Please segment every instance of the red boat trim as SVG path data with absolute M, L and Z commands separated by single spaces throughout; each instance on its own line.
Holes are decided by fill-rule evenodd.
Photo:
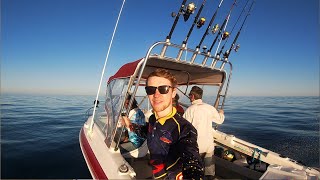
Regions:
M 98 161 L 92 150 L 88 141 L 84 133 L 84 131 L 85 130 L 81 129 L 80 138 L 82 145 L 83 149 L 83 153 L 85 157 L 87 160 L 88 166 L 90 169 L 92 173 L 94 179 L 108 179 Z

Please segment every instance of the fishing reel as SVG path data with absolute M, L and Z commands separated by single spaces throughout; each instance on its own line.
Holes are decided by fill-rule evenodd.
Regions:
M 234 47 L 235 52 L 239 52 L 238 51 L 240 47 L 240 44 L 237 44 L 235 48 Z
M 230 53 L 229 50 L 226 50 L 224 54 L 223 55 L 224 59 L 228 58 Z
M 235 153 L 231 150 L 225 150 L 223 155 L 223 159 L 224 159 L 231 162 L 235 160 L 236 158 L 235 157 Z
M 182 9 L 181 14 L 183 14 L 184 20 L 185 21 L 187 21 L 189 19 L 190 15 L 194 13 L 196 8 L 195 4 L 192 2 L 188 4 L 185 8 L 186 9 Z M 174 12 L 172 12 L 171 15 L 172 17 L 176 17 L 178 15 Z
M 203 53 L 207 53 L 207 48 L 208 47 L 204 46 L 201 48 L 203 49 Z
M 228 38 L 230 34 L 228 33 L 230 32 L 225 31 L 227 32 L 224 32 L 222 36 L 222 40 L 224 40 Z
M 184 11 L 183 17 L 184 15 L 184 21 L 187 21 L 189 19 L 190 15 L 194 13 L 196 8 L 195 4 L 193 2 L 189 3 Z
M 217 24 L 212 28 L 211 32 L 214 34 L 219 30 L 219 24 Z
M 197 27 L 198 29 L 202 27 L 205 23 L 206 19 L 203 17 L 201 17 L 197 23 Z

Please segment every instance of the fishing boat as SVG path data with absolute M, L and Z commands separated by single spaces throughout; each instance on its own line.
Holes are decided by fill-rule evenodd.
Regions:
M 193 12 L 192 3 L 186 4 L 187 0 L 183 0 L 170 31 L 165 41 L 159 41 L 150 46 L 146 54 L 143 58 L 129 62 L 120 67 L 118 71 L 108 78 L 105 99 L 100 104 L 97 97 L 93 107 L 88 110 L 86 120 L 78 135 L 81 149 L 89 170 L 93 179 L 152 179 L 152 170 L 149 164 L 149 153 L 146 141 L 138 148 L 126 153 L 120 153 L 119 146 L 121 139 L 121 134 L 124 130 L 123 126 L 119 125 L 119 120 L 123 112 L 129 112 L 125 107 L 125 101 L 128 95 L 132 95 L 128 106 L 130 107 L 136 98 L 139 102 L 139 107 L 144 110 L 146 121 L 152 112 L 144 90 L 147 76 L 157 68 L 167 69 L 176 76 L 178 83 L 178 91 L 180 96 L 187 98 L 187 94 L 194 85 L 200 86 L 213 97 L 212 104 L 216 109 L 224 109 L 225 102 L 232 74 L 232 64 L 229 58 L 232 51 L 237 50 L 236 42 L 254 2 L 245 7 L 250 7 L 237 34 L 234 39 L 229 49 L 222 53 L 223 45 L 218 54 L 218 47 L 215 53 L 211 53 L 214 44 L 222 40 L 226 35 L 225 28 L 230 16 L 232 6 L 225 20 L 220 27 L 214 26 L 212 31 L 216 31 L 217 35 L 210 48 L 200 50 L 203 40 L 211 29 L 215 17 L 223 1 L 221 1 L 197 47 L 193 49 L 185 47 L 195 26 L 202 26 L 200 15 L 205 0 L 201 6 L 187 35 L 182 44 L 171 43 L 171 37 L 181 15 L 186 21 Z M 317 168 L 308 167 L 290 158 L 240 139 L 233 135 L 221 132 L 217 126 L 213 125 L 212 130 L 214 134 L 215 147 L 214 154 L 217 179 L 319 179 L 320 173 Z M 185 52 L 192 56 L 186 60 L 181 58 Z

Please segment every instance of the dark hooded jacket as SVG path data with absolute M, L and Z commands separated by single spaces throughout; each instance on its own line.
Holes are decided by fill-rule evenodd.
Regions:
M 198 146 L 197 141 L 197 130 L 189 122 L 179 115 L 177 114 L 177 110 L 173 106 L 173 111 L 165 117 L 157 119 L 155 115 L 150 116 L 149 121 L 148 134 L 147 138 L 148 146 L 150 153 L 150 163 L 152 166 L 153 171 L 153 175 L 155 179 L 160 179 L 164 178 L 175 179 L 182 175 L 183 175 L 183 179 L 198 179 L 203 178 L 204 170 L 203 163 L 199 154 Z

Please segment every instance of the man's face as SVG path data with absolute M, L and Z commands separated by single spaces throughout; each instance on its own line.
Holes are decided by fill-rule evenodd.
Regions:
M 195 96 L 191 93 L 189 93 L 189 99 L 191 103 L 195 100 L 194 97 Z
M 124 104 L 126 109 L 127 108 L 128 108 L 129 103 L 129 99 L 126 99 Z
M 172 111 L 172 98 L 174 98 L 176 94 L 176 90 L 173 88 L 169 88 L 168 93 L 164 94 L 161 94 L 157 88 L 155 92 L 156 93 L 149 95 L 148 96 L 148 97 L 155 113 L 160 117 L 162 117 L 168 114 Z M 150 86 L 156 87 L 163 86 L 172 86 L 171 82 L 167 79 L 166 78 L 153 76 L 154 77 L 149 77 L 148 80 L 147 85 Z

